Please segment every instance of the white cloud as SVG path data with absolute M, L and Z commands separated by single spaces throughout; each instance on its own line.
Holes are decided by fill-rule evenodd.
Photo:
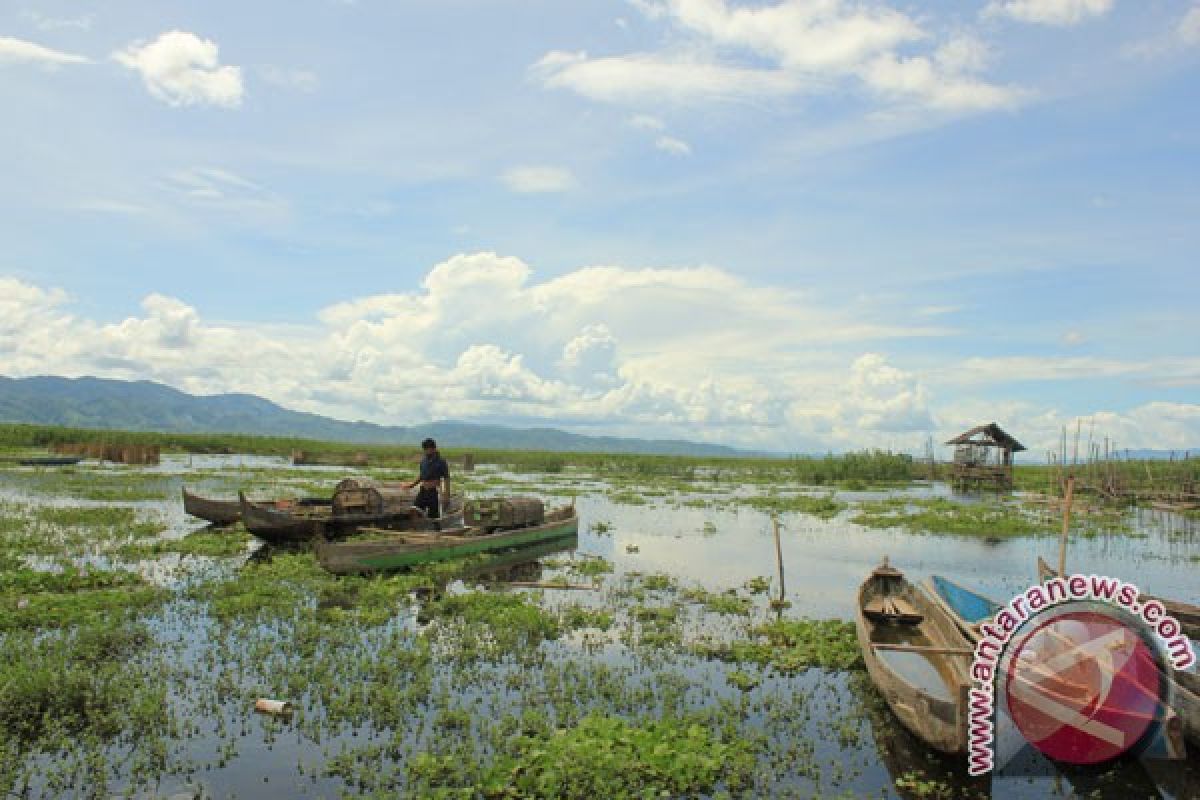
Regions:
M 1062 339 L 1063 344 L 1074 347 L 1083 344 L 1087 341 L 1086 337 L 1079 330 L 1070 330 L 1063 334 Z
M 89 14 L 65 18 L 47 17 L 35 11 L 27 11 L 22 15 L 32 22 L 39 30 L 54 30 L 67 29 L 90 30 L 95 20 L 94 14 Z
M 862 76 L 867 85 L 881 94 L 899 101 L 914 101 L 921 105 L 944 111 L 982 111 L 1016 107 L 1023 98 L 1023 93 L 1011 87 L 998 86 L 972 78 L 961 73 L 941 68 L 936 53 L 933 59 L 922 56 L 903 58 L 891 54 L 881 56 L 864 67 Z
M 673 137 L 664 135 L 658 137 L 655 141 L 655 147 L 660 150 L 672 155 L 681 156 L 690 155 L 692 151 L 690 145 L 686 142 L 680 139 Z
M 38 44 L 10 37 L 0 37 L 0 64 L 9 63 L 25 63 L 52 67 L 67 64 L 86 63 L 90 60 L 81 56 L 51 49 Z
M 140 73 L 146 87 L 153 96 L 173 106 L 211 105 L 229 108 L 240 106 L 245 92 L 240 67 L 220 65 L 218 47 L 215 42 L 201 38 L 190 32 L 174 30 L 163 33 L 151 43 L 134 43 L 112 55 L 117 62 Z
M 576 183 L 573 175 L 568 169 L 544 165 L 527 165 L 510 168 L 501 177 L 504 182 L 512 191 L 520 193 L 547 193 L 568 191 L 574 187 Z
M 1106 15 L 1113 6 L 1113 0 L 992 0 L 984 10 L 984 16 L 1003 16 L 1023 22 L 1037 24 L 1057 26 L 1073 26 L 1092 18 Z
M 1058 409 L 1024 402 L 985 403 L 976 401 L 969 404 L 957 405 L 947 412 L 945 424 L 939 431 L 937 443 L 981 422 L 995 421 L 1029 449 L 1022 457 L 1030 461 L 1045 463 L 1047 453 L 1058 453 L 1062 447 L 1061 438 L 1063 431 L 1067 430 L 1067 458 L 1071 459 L 1074 449 L 1074 436 L 1077 426 L 1080 431 L 1079 458 L 1086 458 L 1088 437 L 1103 448 L 1106 437 L 1111 450 L 1138 449 L 1182 450 L 1195 447 L 1200 440 L 1200 404 L 1151 401 L 1120 411 L 1101 409 L 1081 415 L 1066 413 Z
M 1123 49 L 1123 54 L 1129 57 L 1150 58 L 1159 57 L 1200 45 L 1200 4 L 1194 5 L 1175 22 L 1170 29 L 1162 34 L 1128 44 Z
M 316 74 L 310 70 L 294 68 L 286 68 L 273 65 L 266 65 L 258 69 L 259 78 L 266 83 L 283 88 L 309 93 L 316 91 L 320 83 Z
M 1184 44 L 1190 46 L 1200 45 L 1200 6 L 1194 6 L 1187 11 L 1177 26 L 1176 31 L 1179 40 Z
M 889 365 L 883 356 L 875 353 L 868 353 L 858 358 L 852 365 L 846 393 L 839 407 L 840 416 L 844 422 L 861 430 L 894 433 L 923 432 L 933 429 L 934 423 L 929 409 L 926 389 L 914 375 Z
M 699 100 L 727 100 L 785 95 L 798 91 L 802 84 L 799 78 L 779 70 L 728 66 L 689 55 L 641 54 L 591 59 L 583 54 L 569 61 L 556 58 L 551 54 L 533 66 L 534 72 L 548 88 L 566 88 L 594 100 L 620 103 L 665 102 L 684 103 Z
M 917 314 L 923 316 L 939 316 L 957 313 L 963 310 L 963 307 L 958 305 L 928 305 L 920 307 L 916 310 Z
M 254 182 L 227 170 L 213 167 L 196 166 L 188 168 L 175 170 L 166 175 L 166 187 L 191 207 L 233 213 L 259 222 L 280 221 L 288 214 L 288 202 L 276 193 Z
M 827 420 L 840 419 L 838 384 L 848 379 L 844 369 L 817 370 L 811 362 L 812 348 L 837 342 L 933 332 L 864 323 L 859 315 L 809 306 L 799 294 L 773 287 L 754 287 L 714 267 L 640 269 L 585 267 L 539 283 L 521 259 L 478 253 L 458 255 L 431 268 L 418 290 L 371 296 L 330 305 L 313 324 L 280 331 L 268 326 L 213 324 L 183 300 L 159 295 L 146 297 L 140 314 L 107 325 L 69 315 L 64 293 L 9 280 L 0 285 L 0 374 L 50 373 L 155 379 L 196 392 L 245 391 L 263 395 L 292 407 L 345 417 L 397 422 L 449 416 L 506 422 L 641 428 L 643 433 L 715 437 L 785 448 L 787 410 L 798 404 Z M 888 398 L 889 385 L 879 378 L 862 381 L 859 417 L 880 429 L 898 427 L 920 393 L 900 378 L 893 383 L 901 400 Z
M 928 54 L 901 54 L 900 47 L 907 50 L 934 39 L 913 18 L 882 3 L 852 3 L 841 0 L 783 0 L 773 5 L 731 8 L 725 0 L 643 0 L 636 5 L 652 20 L 666 20 L 683 40 L 662 51 L 593 58 L 585 52 L 551 51 L 530 69 L 545 87 L 568 89 L 595 100 L 620 103 L 747 100 L 836 91 L 842 83 L 856 81 L 886 99 L 952 112 L 976 111 L 1010 107 L 1019 102 L 1022 93 L 1011 87 L 994 85 L 974 76 L 982 68 L 986 51 L 976 40 L 960 36 L 934 46 Z
M 1101 380 L 1110 379 L 1126 379 L 1163 386 L 1187 386 L 1200 385 L 1200 357 L 1162 357 L 1129 361 L 1091 356 L 995 356 L 968 358 L 948 369 L 942 377 L 946 382 L 965 383 L 1006 383 L 1018 381 Z M 1064 339 L 1064 344 L 1075 344 L 1083 342 L 1069 334 Z
M 918 448 L 931 430 L 942 439 L 972 425 L 996 419 L 1032 448 L 1051 441 L 1069 417 L 1053 409 L 996 401 L 993 387 L 934 408 L 932 384 L 966 386 L 1030 379 L 1148 378 L 1154 372 L 1094 359 L 1061 359 L 1049 364 L 975 360 L 938 370 L 913 371 L 875 351 L 885 338 L 943 334 L 939 329 L 897 327 L 870 319 L 864 308 L 828 308 L 795 291 L 751 284 L 715 267 L 632 269 L 614 266 L 583 267 L 542 281 L 518 258 L 476 253 L 455 256 L 431 268 L 418 288 L 333 303 L 311 323 L 279 328 L 261 324 L 212 323 L 185 300 L 151 293 L 134 316 L 108 324 L 71 314 L 64 292 L 0 278 L 0 375 L 61 374 L 157 380 L 194 392 L 250 391 L 294 408 L 347 418 L 402 423 L 449 417 L 519 424 L 546 424 L 635 435 L 704 438 L 768 449 L 811 451 L 869 446 Z M 1128 446 L 1193 446 L 1200 441 L 1200 405 L 1153 403 L 1125 411 L 1097 410 L 1098 425 Z M 1200 361 L 1156 365 L 1200 380 Z
M 659 118 L 650 115 L 642 114 L 632 116 L 629 120 L 629 125 L 635 129 L 647 131 L 661 131 L 665 129 L 665 123 Z

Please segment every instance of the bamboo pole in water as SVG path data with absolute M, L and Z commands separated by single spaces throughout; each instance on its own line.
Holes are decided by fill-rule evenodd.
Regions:
M 1071 506 L 1073 496 L 1074 482 L 1073 474 L 1068 476 L 1067 480 L 1063 511 L 1062 530 L 1061 532 L 1058 565 L 1058 573 L 1061 577 L 1066 575 L 1065 566 Z
M 779 581 L 779 593 L 776 605 L 780 609 L 784 608 L 785 602 L 785 588 L 784 569 L 782 555 L 780 533 L 780 528 L 777 516 L 772 516 L 772 523 Z

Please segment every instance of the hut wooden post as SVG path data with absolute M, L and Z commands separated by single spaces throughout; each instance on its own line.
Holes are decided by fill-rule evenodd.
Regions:
M 1071 505 L 1073 496 L 1074 484 L 1074 475 L 1068 475 L 1063 510 L 1062 528 L 1061 532 L 1058 565 L 1058 573 L 1061 577 L 1066 575 L 1065 568 L 1066 554 L 1068 541 Z

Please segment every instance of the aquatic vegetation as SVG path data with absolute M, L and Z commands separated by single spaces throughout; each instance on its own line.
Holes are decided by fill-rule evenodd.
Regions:
M 89 730 L 108 737 L 124 730 L 144 730 L 148 727 L 163 727 L 166 723 L 162 683 L 143 684 L 143 676 L 127 669 L 126 661 L 147 645 L 149 638 L 144 628 L 106 624 L 82 627 L 55 637 L 8 633 L 0 642 L 0 704 L 0 731 L 25 741 L 38 737 L 49 727 L 67 731 Z
M 1053 532 L 1052 526 L 1033 517 L 1014 505 L 1001 502 L 958 503 L 942 498 L 914 500 L 900 504 L 895 499 L 874 503 L 863 503 L 859 512 L 849 520 L 856 524 L 876 528 L 899 527 L 918 532 L 997 537 L 1026 536 Z
M 770 579 L 762 576 L 757 576 L 743 583 L 743 587 L 749 592 L 756 595 L 765 593 L 769 590 L 770 584 Z
M 463 594 L 442 597 L 426 606 L 422 615 L 436 623 L 425 630 L 437 640 L 445 640 L 449 634 L 458 641 L 460 649 L 456 655 L 466 653 L 486 659 L 499 658 L 506 654 L 527 654 L 542 641 L 558 638 L 563 629 L 557 617 L 539 606 L 530 602 L 527 595 L 514 593 L 468 592 Z
M 256 539 L 241 529 L 218 530 L 200 529 L 180 539 L 159 540 L 146 543 L 132 543 L 121 548 L 118 552 L 125 558 L 142 559 L 167 553 L 176 553 L 184 555 L 214 557 L 231 557 L 245 553 L 249 544 Z
M 608 492 L 608 499 L 615 504 L 620 505 L 644 505 L 648 504 L 647 496 L 644 491 L 640 492 L 627 490 L 621 490 Z
M 825 519 L 831 519 L 847 507 L 845 503 L 834 499 L 833 494 L 814 496 L 800 494 L 788 495 L 769 494 L 761 496 L 750 496 L 741 498 L 739 502 L 752 508 L 769 513 L 798 512 L 812 515 Z
M 596 577 L 613 573 L 614 568 L 612 562 L 600 557 L 594 557 L 572 562 L 571 567 L 571 571 L 586 577 Z
M 728 642 L 701 642 L 694 645 L 695 652 L 704 656 L 734 663 L 754 663 L 772 667 L 782 672 L 792 672 L 812 667 L 831 669 L 855 669 L 863 666 L 853 623 L 837 620 L 779 619 L 758 626 L 750 630 L 753 638 Z
M 390 575 L 334 577 L 321 570 L 312 552 L 257 549 L 240 529 L 193 531 L 178 513 L 177 475 L 164 482 L 167 506 L 85 506 L 79 499 L 95 471 L 97 491 L 157 491 L 162 475 L 138 469 L 0 472 L 0 480 L 19 500 L 0 501 L 0 794 L 33 797 L 171 794 L 173 786 L 204 784 L 211 796 L 302 793 L 316 797 L 728 797 L 940 796 L 973 797 L 957 774 L 931 769 L 925 755 L 898 770 L 880 760 L 891 717 L 861 671 L 853 625 L 839 620 L 788 619 L 771 612 L 772 583 L 761 560 L 739 575 L 733 554 L 714 579 L 697 575 L 688 548 L 739 554 L 728 537 L 769 532 L 769 520 L 743 500 L 759 496 L 765 513 L 830 512 L 831 494 L 797 494 L 797 483 L 856 488 L 898 480 L 884 468 L 907 468 L 892 456 L 863 457 L 850 475 L 837 459 L 718 460 L 561 454 L 562 472 L 537 472 L 533 454 L 514 454 L 511 474 L 486 463 L 458 483 L 483 492 L 580 492 L 585 521 L 577 552 L 514 565 L 512 558 L 481 556 Z M 268 493 L 326 491 L 338 473 L 278 466 L 187 471 L 186 483 L 227 493 L 240 486 Z M 940 510 L 917 491 L 855 509 L 889 517 Z M 652 526 L 635 527 L 642 510 L 612 503 L 609 493 L 656 497 Z M 286 719 L 251 714 L 259 696 L 288 700 L 296 712 Z M 471 589 L 515 582 L 589 586 L 584 592 L 545 588 Z M 852 534 L 844 515 L 813 527 L 814 536 Z M 170 588 L 151 587 L 113 558 L 145 560 L 137 568 Z M 408 463 L 363 471 L 384 478 L 411 473 Z M 1186 536 L 1170 545 L 1175 561 L 1193 559 Z M 172 527 L 160 537 L 130 534 L 138 524 Z M 674 538 L 684 554 L 675 565 L 663 545 Z M 637 544 L 602 535 L 635 529 Z M 381 447 L 380 456 L 405 457 L 405 449 Z M 712 513 L 670 510 L 682 507 L 720 508 Z M 1122 519 L 1105 509 L 1096 522 Z M 170 553 L 217 560 L 162 558 Z
M 612 612 L 604 609 L 592 609 L 577 605 L 570 605 L 560 610 L 560 616 L 562 628 L 572 630 L 587 628 L 592 628 L 604 631 L 609 630 L 614 622 L 614 616 Z
M 707 794 L 720 787 L 733 791 L 748 785 L 754 766 L 754 750 L 743 742 L 726 740 L 702 718 L 649 720 L 635 724 L 617 717 L 590 714 L 574 726 L 549 737 L 523 736 L 515 741 L 510 750 L 501 754 L 478 787 L 484 796 L 510 798 L 538 798 L 543 800 L 609 798 L 616 800 L 666 796 L 677 797 Z
M 709 612 L 719 614 L 747 616 L 753 607 L 753 602 L 749 597 L 739 596 L 734 589 L 722 593 L 711 592 L 701 587 L 685 589 L 681 594 L 681 599 L 690 603 L 700 604 Z
M 82 507 L 62 507 L 47 506 L 36 509 L 35 518 L 50 525 L 75 528 L 105 528 L 139 537 L 152 536 L 162 531 L 164 526 L 158 522 L 147 521 L 140 518 L 138 512 L 131 508 L 114 506 Z
M 166 599 L 169 594 L 164 590 L 142 584 L 120 588 L 79 590 L 67 592 L 44 592 L 25 594 L 7 593 L 0 597 L 0 631 L 39 628 L 54 628 L 105 621 L 116 624 L 124 617 L 139 611 L 144 611 Z
M 207 601 L 216 618 L 222 620 L 244 619 L 249 620 L 286 614 L 310 606 L 311 593 L 332 582 L 330 576 L 322 570 L 311 553 L 286 552 L 275 554 L 266 560 L 248 562 L 233 580 L 214 579 L 191 589 L 193 596 Z

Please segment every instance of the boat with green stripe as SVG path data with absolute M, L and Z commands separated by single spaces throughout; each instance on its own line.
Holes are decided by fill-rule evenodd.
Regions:
M 317 540 L 316 551 L 321 565 L 331 572 L 341 574 L 365 573 L 393 570 L 466 556 L 515 549 L 576 536 L 578 532 L 578 518 L 573 505 L 550 511 L 540 524 L 487 532 L 484 528 L 467 527 L 437 532 L 411 532 L 370 529 L 361 530 L 358 536 L 340 541 Z

